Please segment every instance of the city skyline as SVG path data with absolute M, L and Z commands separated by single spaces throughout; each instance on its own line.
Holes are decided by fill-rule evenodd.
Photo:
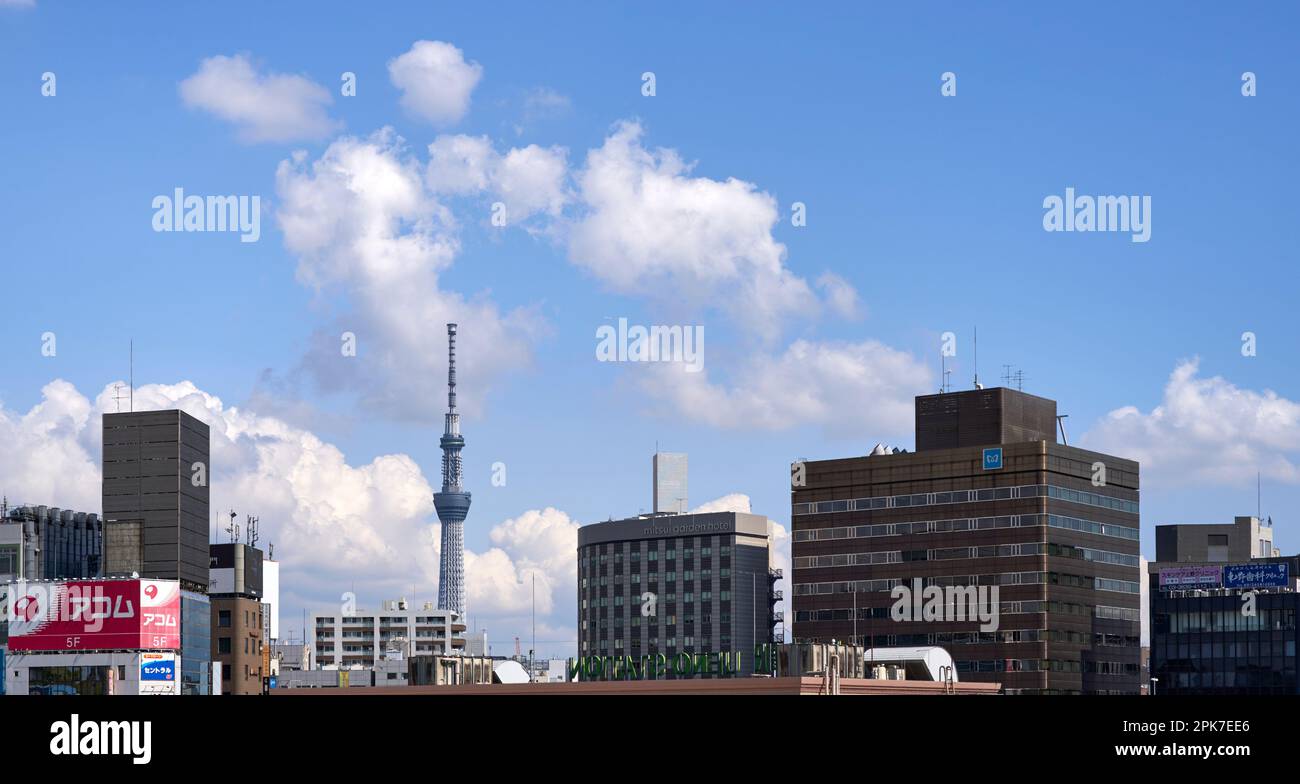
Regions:
M 1192 19 L 1167 5 L 1127 10 L 1126 30 L 1099 16 L 1066 21 L 1048 10 L 936 8 L 935 28 L 895 9 L 853 9 L 789 26 L 787 9 L 757 7 L 746 18 L 681 20 L 689 7 L 548 12 L 516 4 L 489 25 L 471 9 L 392 5 L 393 24 L 373 26 L 247 5 L 226 19 L 180 8 L 166 21 L 142 9 L 66 8 L 38 1 L 32 8 L 0 8 L 0 92 L 11 101 L 2 275 L 15 315 L 0 325 L 7 364 L 0 395 L 0 490 L 9 501 L 99 512 L 102 413 L 180 408 L 212 427 L 211 527 L 230 509 L 259 516 L 283 566 L 285 633 L 354 590 L 361 605 L 437 596 L 441 533 L 433 498 L 440 486 L 439 415 L 447 377 L 445 324 L 461 325 L 461 416 L 475 439 L 463 456 L 476 522 L 464 534 L 467 618 L 503 653 L 527 633 L 536 575 L 539 656 L 574 652 L 577 526 L 651 511 L 649 457 L 660 448 L 690 455 L 693 511 L 752 511 L 774 521 L 774 565 L 789 571 L 790 462 L 867 454 L 877 442 L 912 449 L 912 401 L 943 386 L 1014 386 L 1058 401 L 1069 443 L 1141 463 L 1141 554 L 1153 559 L 1155 524 L 1211 522 L 1256 513 L 1257 475 L 1282 553 L 1300 551 L 1292 526 L 1300 500 L 1300 377 L 1289 291 L 1295 252 L 1284 236 L 1297 107 L 1288 35 L 1294 9 L 1207 10 Z M 1131 236 L 1049 227 L 1052 197 L 1130 197 Z M 680 327 L 677 360 L 627 350 L 635 328 Z M 234 195 L 231 226 L 214 232 L 211 197 Z M 1073 51 L 1087 72 L 1046 67 Z M 187 194 L 205 208 L 186 228 Z M 616 335 L 617 350 L 603 354 L 602 327 Z M 1243 94 L 1245 72 L 1257 77 L 1258 94 Z

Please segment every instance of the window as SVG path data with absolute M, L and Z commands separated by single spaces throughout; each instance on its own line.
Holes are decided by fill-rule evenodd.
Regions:
M 231 674 L 232 672 L 230 664 L 222 664 L 222 677 L 223 681 L 227 681 L 231 679 Z
M 220 637 L 218 640 L 218 654 L 231 654 L 231 638 L 227 637 Z
M 227 610 L 220 610 L 218 613 L 218 628 L 231 628 L 231 612 Z

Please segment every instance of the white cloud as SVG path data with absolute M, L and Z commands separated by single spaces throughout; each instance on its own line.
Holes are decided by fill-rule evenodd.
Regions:
M 690 514 L 702 514 L 716 512 L 730 512 L 751 513 L 750 498 L 747 494 L 733 493 L 705 503 L 690 510 Z
M 389 61 L 388 68 L 391 82 L 402 91 L 401 104 L 414 114 L 435 125 L 445 125 L 459 121 L 468 111 L 471 94 L 481 78 L 483 69 L 478 63 L 467 63 L 461 50 L 446 42 L 421 40 L 414 43 L 409 51 Z
M 211 113 L 238 126 L 240 139 L 247 142 L 277 142 L 322 138 L 342 125 L 330 118 L 326 109 L 332 102 L 331 95 L 324 87 L 302 76 L 281 74 L 259 74 L 246 54 L 238 54 L 232 57 L 218 56 L 203 59 L 197 72 L 180 83 L 180 94 L 185 104 Z
M 1254 481 L 1257 470 L 1266 477 L 1288 483 L 1300 482 L 1300 470 L 1296 461 L 1300 453 L 1300 404 L 1277 395 L 1272 389 L 1261 392 L 1240 388 L 1221 377 L 1199 378 L 1199 360 L 1180 361 L 1168 379 L 1160 405 L 1145 414 L 1133 405 L 1113 410 L 1092 427 L 1080 441 L 1083 446 L 1140 462 L 1144 479 L 1170 483 L 1188 483 L 1218 485 L 1240 485 Z
M 211 512 L 222 519 L 227 508 L 262 518 L 264 545 L 274 541 L 277 559 L 283 563 L 285 593 L 316 608 L 355 588 L 368 606 L 377 606 L 380 599 L 411 595 L 412 588 L 436 595 L 439 533 L 430 485 L 417 464 L 406 454 L 380 455 L 365 463 L 350 463 L 338 447 L 281 420 L 225 404 L 185 380 L 174 385 L 148 384 L 134 390 L 136 411 L 179 408 L 209 424 L 211 441 Z M 13 503 L 43 504 L 89 512 L 100 511 L 101 414 L 117 410 L 114 384 L 107 385 L 93 402 L 64 380 L 55 380 L 44 387 L 41 401 L 24 415 L 0 407 L 0 487 Z M 467 606 L 475 618 L 526 618 L 531 608 L 532 570 L 537 572 L 537 608 L 539 619 L 556 612 L 559 623 L 569 622 L 576 589 L 577 523 L 561 510 L 529 510 L 494 527 L 489 535 L 493 546 L 484 553 L 466 552 Z
M 569 258 L 617 292 L 663 298 L 697 307 L 719 307 L 754 333 L 769 338 L 779 335 L 781 321 L 792 315 L 815 315 L 819 305 L 808 283 L 785 267 L 786 248 L 771 235 L 778 218 L 777 200 L 750 183 L 732 177 L 724 181 L 689 176 L 692 168 L 672 149 L 647 150 L 641 143 L 642 127 L 634 122 L 621 122 L 600 148 L 589 151 L 585 167 L 575 175 L 584 212 L 569 234 Z M 836 295 L 841 303 L 845 298 L 843 281 Z
M 931 371 L 909 354 L 891 348 L 871 339 L 857 343 L 796 340 L 780 355 L 758 353 L 733 371 L 727 384 L 711 381 L 709 372 L 688 373 L 680 364 L 648 363 L 635 369 L 647 394 L 670 405 L 675 413 L 690 420 L 716 427 L 778 430 L 815 425 L 836 436 L 866 434 L 878 437 L 905 437 L 914 427 L 914 397 L 931 387 Z
M 440 287 L 439 273 L 451 265 L 460 248 L 454 218 L 424 185 L 424 167 L 407 153 L 402 140 L 386 128 L 365 139 L 346 137 L 335 140 L 319 159 L 309 163 L 302 152 L 278 166 L 277 187 L 281 202 L 277 215 L 287 246 L 299 259 L 298 276 L 304 283 L 319 288 L 339 287 L 347 293 L 351 310 L 338 314 L 331 328 L 318 331 L 306 365 L 325 388 L 356 388 L 368 408 L 398 418 L 429 420 L 440 417 L 445 386 L 445 323 L 460 322 L 462 402 L 468 414 L 477 413 L 489 382 L 505 373 L 520 370 L 530 364 L 532 343 L 547 327 L 531 309 L 517 309 L 504 313 L 486 298 L 468 298 Z M 342 332 L 357 336 L 356 357 L 343 357 L 340 350 Z
M 42 400 L 25 414 L 0 408 L 0 479 L 0 489 L 8 498 L 10 505 L 23 504 L 55 506 L 83 512 L 99 513 L 101 505 L 99 460 L 92 456 L 100 437 L 97 421 L 92 429 L 91 405 L 69 382 L 55 379 L 42 389 Z
M 557 608 L 557 601 L 576 595 L 576 559 L 578 523 L 562 511 L 549 507 L 541 510 L 529 510 L 494 527 L 488 535 L 494 547 L 473 559 L 472 568 L 468 552 L 466 569 L 469 580 L 467 601 L 474 611 L 498 615 L 529 614 L 532 604 L 534 574 L 536 578 L 537 612 L 539 616 L 551 615 Z
M 135 388 L 135 410 L 180 408 L 207 423 L 211 428 L 212 510 L 235 506 L 238 512 L 260 515 L 268 541 L 274 541 L 286 567 L 339 578 L 364 573 L 418 572 L 422 567 L 411 542 L 427 541 L 433 492 L 417 465 L 407 455 L 383 455 L 361 465 L 351 465 L 337 447 L 277 419 L 222 405 L 222 401 L 186 381 L 171 385 L 148 384 Z M 0 433 L 9 447 L 0 452 L 0 483 L 15 500 L 95 512 L 100 511 L 101 414 L 117 410 L 116 385 L 107 385 L 93 403 L 65 381 L 57 379 L 44 387 L 42 402 L 22 417 L 0 409 Z
M 497 152 L 487 136 L 442 135 L 429 145 L 429 161 L 426 171 L 426 182 L 432 193 L 440 195 L 472 195 L 489 194 L 507 205 L 507 223 L 518 223 L 540 212 L 556 218 L 570 198 L 566 189 L 567 165 L 567 150 L 561 147 L 542 148 L 536 145 L 512 149 L 503 155 Z
M 35 0 L 0 0 L 0 7 L 27 8 L 35 7 Z
M 861 316 L 858 295 L 856 289 L 840 276 L 830 272 L 826 272 L 817 278 L 817 285 L 824 293 L 827 307 L 844 319 L 855 319 Z

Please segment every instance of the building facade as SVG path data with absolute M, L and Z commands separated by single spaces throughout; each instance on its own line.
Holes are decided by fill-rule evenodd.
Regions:
M 1297 675 L 1296 630 L 1300 599 L 1296 578 L 1300 571 L 1300 558 L 1279 556 L 1273 544 L 1273 528 L 1254 517 L 1239 516 L 1230 524 L 1157 525 L 1157 560 L 1149 564 L 1150 688 L 1156 696 L 1198 694 L 1223 695 L 1300 694 L 1300 679 Z
M 209 595 L 211 626 L 211 658 L 221 665 L 221 694 L 249 695 L 262 693 L 265 687 L 268 654 L 264 635 L 266 623 L 263 589 L 264 560 L 262 551 L 244 543 L 210 544 L 210 560 Z
M 736 674 L 753 674 L 755 647 L 772 643 L 776 615 L 773 608 L 779 597 L 772 587 L 781 574 L 770 567 L 770 542 L 767 517 L 734 512 L 680 515 L 662 514 L 585 525 L 578 530 L 578 603 L 579 655 L 588 678 L 677 676 L 672 663 L 684 654 L 689 657 L 729 654 Z M 720 666 L 711 661 L 706 669 L 717 671 Z
M 185 590 L 206 593 L 208 589 L 209 489 L 207 479 L 211 474 L 208 425 L 180 410 L 103 414 L 103 503 L 106 575 L 123 577 L 135 573 L 145 577 L 179 580 Z
M 1002 682 L 1007 693 L 1138 693 L 1140 647 L 1138 465 L 1133 461 L 1055 443 L 1055 402 L 1000 387 L 926 396 L 916 398 L 917 453 L 879 448 L 868 456 L 795 463 L 792 473 L 793 635 L 795 642 L 852 641 L 868 647 L 939 646 L 949 650 L 963 681 Z M 969 601 L 986 603 L 979 619 Z
M 98 695 L 145 694 L 171 695 L 181 693 L 178 663 L 180 648 L 180 587 L 176 581 L 102 578 L 86 580 L 19 581 L 5 586 L 7 652 L 3 674 L 6 693 L 41 695 L 94 694 Z M 112 608 L 110 612 L 85 612 L 86 607 Z
M 312 636 L 308 646 L 316 668 L 374 667 L 390 649 L 400 649 L 406 656 L 431 655 L 456 655 L 466 651 L 466 626 L 455 612 L 436 609 L 430 601 L 417 608 L 412 607 L 404 599 L 384 601 L 380 612 L 357 609 L 346 612 L 313 614 L 309 626 Z
M 211 694 L 211 609 L 207 598 L 209 554 L 208 550 L 209 522 L 210 434 L 208 425 L 181 410 L 103 414 L 102 494 L 104 545 L 103 567 L 105 576 L 139 576 L 180 581 L 181 589 L 181 688 L 183 694 Z

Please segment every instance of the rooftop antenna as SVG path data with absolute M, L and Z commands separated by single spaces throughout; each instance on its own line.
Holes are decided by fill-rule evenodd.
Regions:
M 120 389 L 122 385 L 119 382 L 114 385 L 115 390 L 114 399 L 116 403 L 116 412 L 120 414 L 120 401 L 124 398 L 120 394 Z
M 129 382 L 130 386 L 129 405 L 129 411 L 133 413 L 133 394 L 134 390 L 133 369 L 133 337 L 130 341 L 129 352 Z
M 1259 519 L 1262 517 L 1262 485 L 1261 472 L 1257 471 L 1257 513 L 1256 518 Z
M 1002 381 L 1007 388 L 1014 387 L 1019 391 L 1023 391 L 1023 385 L 1024 375 L 1022 369 L 1017 369 L 1013 371 L 1014 365 L 1004 364 L 1003 369 Z
M 255 547 L 259 537 L 259 528 L 260 518 L 249 515 L 247 517 L 247 534 L 249 547 Z
M 230 522 L 225 529 L 231 537 L 231 542 L 233 543 L 237 541 L 239 534 L 239 526 L 235 523 L 236 513 L 232 508 L 229 513 Z
M 1057 415 L 1056 419 L 1060 430 L 1063 444 L 1068 446 L 1068 437 L 1067 439 L 1063 420 L 1070 415 L 1066 414 L 1064 415 Z
M 974 329 L 974 338 L 973 342 L 974 352 L 974 389 L 984 389 L 978 380 L 978 332 L 977 325 Z

